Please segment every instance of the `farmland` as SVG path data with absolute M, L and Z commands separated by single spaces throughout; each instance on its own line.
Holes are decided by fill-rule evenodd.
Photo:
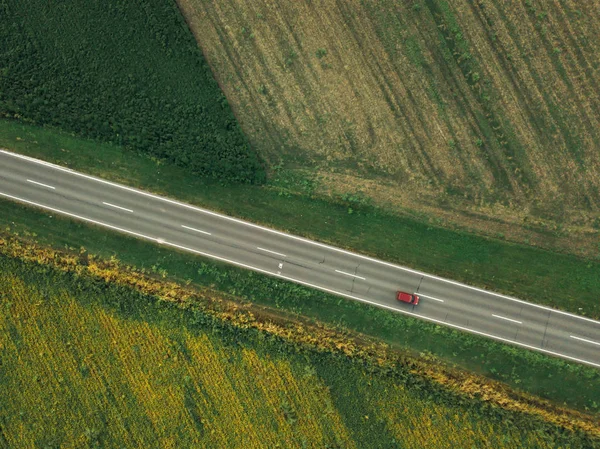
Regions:
M 178 0 L 210 67 L 205 62 L 174 3 L 166 0 L 113 0 L 102 6 L 83 1 L 61 2 L 0 0 L 0 117 L 0 143 L 23 152 L 309 236 L 544 303 L 598 316 L 598 262 L 500 241 L 507 238 L 597 258 L 599 138 L 597 9 L 565 1 L 485 2 L 322 1 L 257 2 Z M 67 250 L 81 265 L 69 272 L 0 255 L 0 447 L 211 447 L 586 448 L 600 447 L 597 438 L 561 428 L 567 415 L 593 426 L 598 419 L 598 371 L 378 310 L 159 247 L 2 201 L 0 209 L 1 228 Z M 298 328 L 310 340 L 317 321 L 341 332 L 340 348 L 350 347 L 354 330 L 380 338 L 425 364 L 456 365 L 504 382 L 502 394 L 466 371 L 439 384 L 404 366 L 382 369 L 366 359 L 297 343 L 265 328 L 236 327 L 196 309 L 175 307 L 182 297 L 172 294 L 170 303 L 85 273 L 89 255 L 78 247 L 131 266 L 169 289 L 172 281 L 235 299 L 241 308 L 263 307 L 307 324 Z M 265 176 L 255 149 L 271 166 L 267 186 L 238 186 L 221 181 L 261 184 Z M 494 240 L 442 228 L 445 221 L 498 238 Z M 559 404 L 579 410 L 559 415 Z M 567 299 L 556 305 L 558 291 Z M 228 100 L 212 77 L 212 69 Z
M 42 442 L 69 445 L 101 441 L 108 447 L 151 447 L 176 447 L 184 443 L 230 447 L 273 447 L 277 443 L 294 448 L 294 426 L 286 422 L 282 408 L 285 404 L 303 414 L 295 428 L 313 446 L 320 446 L 329 438 L 348 442 L 347 431 L 336 413 L 324 416 L 318 412 L 318 405 L 328 400 L 325 389 L 311 376 L 295 377 L 290 363 L 262 356 L 250 348 L 231 349 L 205 334 L 194 334 L 184 329 L 173 329 L 139 320 L 126 320 L 95 305 L 83 307 L 70 292 L 57 290 L 45 295 L 4 272 L 0 281 L 2 290 L 9 294 L 4 303 L 0 340 L 3 350 L 3 434 L 10 447 L 40 447 Z M 77 296 L 90 295 L 84 291 Z
M 264 170 L 237 123 L 219 87 L 174 3 L 162 0 L 112 0 L 101 4 L 82 0 L 63 2 L 0 0 L 0 117 L 41 125 L 50 125 L 78 135 L 121 144 L 130 151 L 158 160 L 176 164 L 197 175 L 231 182 L 258 183 L 264 181 Z
M 598 10 L 593 2 L 551 1 L 457 1 L 427 0 L 422 2 L 337 0 L 284 2 L 225 0 L 177 0 L 246 134 L 265 159 L 315 183 L 317 192 L 329 195 L 362 193 L 376 203 L 404 213 L 418 212 L 488 234 L 584 254 L 592 244 L 600 224 L 600 152 L 600 106 Z M 535 231 L 550 230 L 555 237 L 536 238 Z
M 376 447 L 440 448 L 463 447 L 502 448 L 592 448 L 595 440 L 565 431 L 521 415 L 483 407 L 478 401 L 458 400 L 449 394 L 436 399 L 421 382 L 401 381 L 377 373 L 345 356 L 307 351 L 261 332 L 245 332 L 204 317 L 201 312 L 176 308 L 131 289 L 109 284 L 84 274 L 74 275 L 1 255 L 0 260 L 0 350 L 2 355 L 0 401 L 0 442 L 7 447 L 101 446 L 106 447 L 179 447 L 192 444 L 196 447 Z
M 302 196 L 281 196 L 279 191 L 259 186 L 239 186 L 208 183 L 191 175 L 179 167 L 160 165 L 115 146 L 77 138 L 51 130 L 0 121 L 0 144 L 24 153 L 131 185 L 185 200 L 202 206 L 309 237 L 316 237 L 346 248 L 360 248 L 368 254 L 438 273 L 476 285 L 515 294 L 522 298 L 598 318 L 599 263 L 457 232 L 386 214 L 367 208 L 360 208 L 348 215 L 346 207 Z M 508 384 L 513 388 L 583 411 L 599 414 L 600 392 L 596 387 L 600 373 L 594 369 L 454 331 L 331 296 L 324 293 L 170 250 L 151 244 L 2 200 L 0 204 L 0 229 L 58 249 L 84 247 L 91 253 L 107 259 L 114 257 L 128 265 L 166 275 L 166 279 L 192 283 L 196 286 L 209 286 L 259 304 L 318 320 L 343 329 L 358 331 L 415 354 L 432 354 L 444 361 Z M 305 220 L 297 220 L 300 209 Z

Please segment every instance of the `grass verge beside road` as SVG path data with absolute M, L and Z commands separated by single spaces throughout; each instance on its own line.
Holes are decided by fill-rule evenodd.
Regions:
M 289 282 L 218 263 L 189 254 L 175 251 L 100 228 L 46 213 L 0 199 L 0 229 L 34 239 L 42 244 L 77 251 L 84 246 L 88 252 L 105 258 L 116 257 L 123 263 L 138 267 L 162 277 L 214 288 L 231 294 L 243 301 L 249 301 L 272 308 L 293 319 L 296 314 L 336 326 L 340 331 L 353 330 L 381 339 L 395 348 L 427 356 L 431 355 L 462 368 L 505 382 L 512 387 L 588 413 L 600 414 L 600 391 L 596 388 L 600 381 L 600 371 L 595 369 L 496 342 L 369 306 L 314 290 Z
M 0 120 L 0 147 L 52 162 L 118 182 L 137 187 L 285 231 L 356 251 L 413 268 L 593 318 L 600 319 L 600 275 L 600 243 L 596 260 L 588 260 L 447 229 L 406 217 L 393 215 L 361 203 L 360 199 L 340 199 L 337 204 L 309 195 L 282 195 L 281 187 L 240 186 L 209 183 L 187 173 L 181 168 L 162 164 L 145 157 L 123 151 L 120 147 L 72 137 L 65 133 Z

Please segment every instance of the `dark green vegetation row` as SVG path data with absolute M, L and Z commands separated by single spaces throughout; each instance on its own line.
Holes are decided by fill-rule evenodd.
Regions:
M 582 434 L 563 430 L 527 415 L 510 412 L 483 402 L 454 395 L 438 385 L 411 374 L 407 366 L 399 365 L 384 370 L 363 361 L 346 357 L 338 353 L 321 352 L 257 330 L 236 328 L 192 308 L 182 309 L 172 303 L 166 303 L 128 288 L 109 284 L 86 275 L 59 272 L 48 266 L 24 262 L 1 255 L 0 265 L 5 272 L 23 280 L 27 285 L 40 291 L 47 301 L 58 301 L 64 292 L 73 297 L 84 307 L 100 306 L 123 319 L 141 321 L 160 328 L 171 341 L 177 357 L 185 358 L 186 347 L 181 345 L 183 332 L 187 331 L 195 335 L 205 334 L 229 347 L 230 360 L 234 360 L 245 347 L 266 357 L 281 358 L 291 363 L 298 377 L 308 370 L 315 374 L 328 388 L 333 400 L 333 405 L 351 432 L 358 448 L 402 448 L 402 443 L 395 441 L 383 418 L 373 406 L 374 399 L 384 397 L 391 383 L 404 386 L 409 394 L 414 396 L 416 401 L 427 399 L 433 403 L 442 403 L 477 421 L 488 420 L 509 430 L 521 429 L 523 439 L 526 433 L 535 431 L 553 447 L 569 447 L 573 449 L 598 447 L 598 442 Z M 48 429 L 48 444 L 60 445 L 60 429 Z M 0 403 L 10 400 L 9 391 L 0 388 Z M 1 293 L 0 304 L 10 301 L 10 293 Z M 332 439 L 330 447 L 342 448 Z M 96 429 L 97 436 L 102 437 L 102 429 Z M 0 408 L 0 419 L 12 419 L 3 415 Z M 1 373 L 7 378 L 11 373 Z M 139 409 L 132 404 L 132 410 Z
M 131 150 L 175 163 L 192 173 L 235 182 L 264 182 L 264 171 L 257 156 L 242 133 L 230 108 L 174 2 L 169 0 L 111 0 L 103 2 L 76 0 L 67 2 L 39 0 L 0 0 L 0 116 L 42 125 L 49 124 L 79 135 L 117 143 Z
M 336 326 L 342 332 L 349 328 L 383 340 L 394 347 L 415 353 L 431 354 L 465 369 L 505 382 L 515 388 L 591 413 L 600 414 L 600 371 L 595 369 L 461 332 L 331 295 L 278 279 L 203 259 L 191 254 L 182 253 L 95 227 L 0 200 L 0 229 L 10 229 L 22 236 L 33 238 L 42 244 L 74 249 L 84 246 L 88 252 L 107 258 L 115 256 L 124 263 L 142 268 L 159 276 L 216 288 L 229 293 L 240 299 L 279 309 L 284 313 L 297 314 Z

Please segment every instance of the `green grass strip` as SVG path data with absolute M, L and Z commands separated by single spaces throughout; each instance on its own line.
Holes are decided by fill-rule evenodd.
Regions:
M 597 260 L 589 260 L 443 228 L 405 216 L 393 215 L 355 201 L 351 206 L 354 212 L 348 213 L 348 201 L 332 202 L 306 195 L 281 195 L 281 189 L 270 186 L 234 186 L 208 182 L 181 169 L 124 151 L 120 147 L 77 138 L 61 132 L 0 120 L 0 146 L 108 179 L 137 187 L 268 226 L 339 246 L 438 275 L 593 318 L 600 319 L 600 275 L 600 244 Z
M 284 313 L 298 314 L 333 325 L 342 331 L 352 329 L 383 340 L 394 347 L 417 354 L 431 354 L 460 367 L 507 383 L 513 387 L 582 410 L 596 413 L 600 412 L 600 391 L 596 387 L 600 382 L 600 371 L 595 369 L 500 343 L 480 337 L 456 331 L 427 322 L 344 299 L 289 282 L 207 260 L 188 253 L 182 253 L 86 224 L 39 211 L 0 199 L 0 228 L 57 248 L 76 249 L 83 246 L 91 253 L 107 258 L 115 256 L 123 262 L 162 276 L 214 288 L 234 295 L 244 300 L 278 309 Z

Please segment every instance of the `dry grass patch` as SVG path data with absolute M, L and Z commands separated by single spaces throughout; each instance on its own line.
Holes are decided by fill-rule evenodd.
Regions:
M 545 245 L 573 251 L 600 227 L 600 156 L 597 149 L 600 142 L 599 55 L 600 38 L 594 31 L 599 12 L 593 5 L 562 1 L 470 1 L 447 2 L 436 0 L 414 3 L 395 1 L 300 1 L 178 0 L 180 6 L 243 127 L 263 156 L 273 164 L 282 159 L 286 168 L 302 167 L 329 173 L 318 182 L 322 194 L 342 187 L 346 192 L 368 187 L 373 181 L 385 186 L 395 200 L 386 204 L 397 210 L 412 209 L 432 215 L 453 216 L 452 221 L 461 226 L 496 233 L 507 227 L 523 224 L 523 213 L 531 220 L 548 220 L 565 226 L 559 240 L 553 239 Z M 529 233 L 523 227 L 514 237 L 523 242 Z

